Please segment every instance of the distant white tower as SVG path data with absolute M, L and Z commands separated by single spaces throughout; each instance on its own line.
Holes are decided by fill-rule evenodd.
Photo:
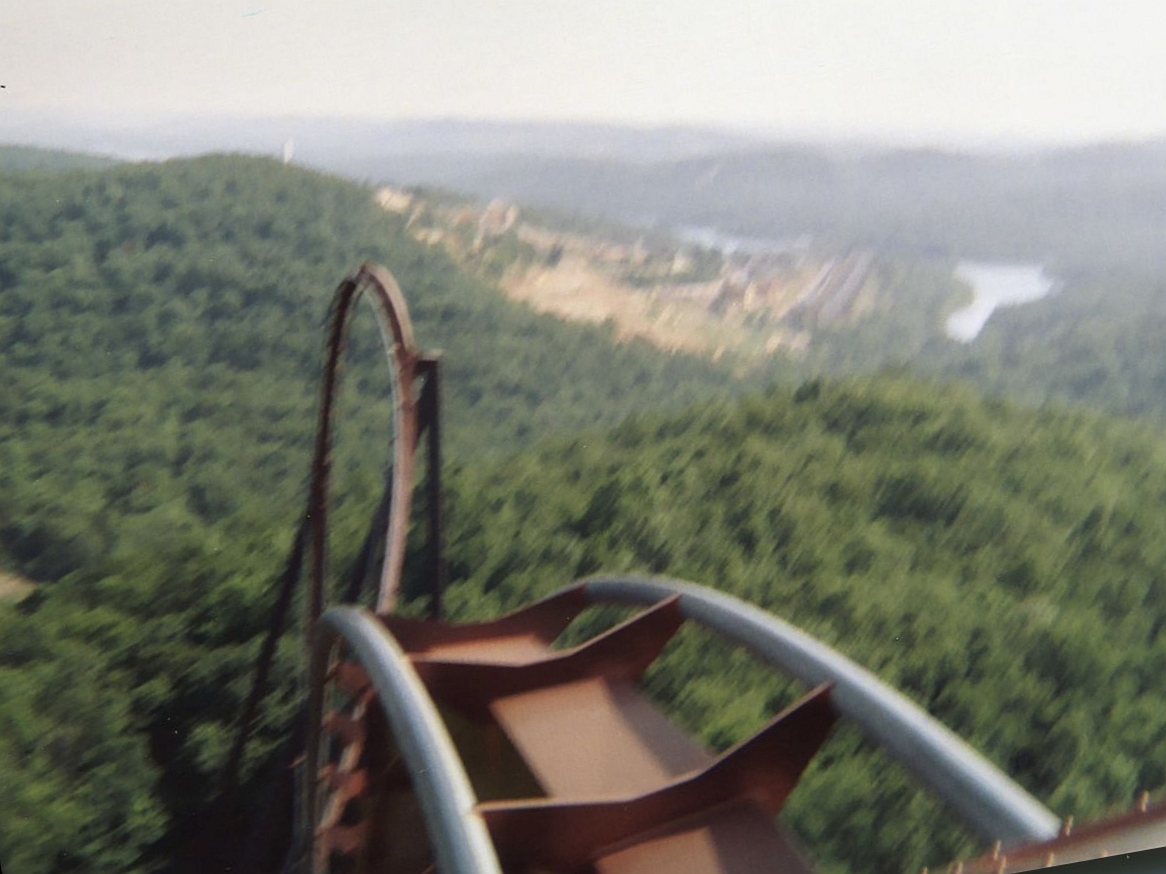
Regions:
M 293 161 L 295 151 L 294 140 L 289 138 L 285 143 L 283 147 L 283 162 L 285 166 L 289 164 Z

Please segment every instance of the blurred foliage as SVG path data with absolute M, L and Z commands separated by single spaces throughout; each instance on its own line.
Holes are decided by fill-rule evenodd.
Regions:
M 1038 303 L 1004 309 L 994 314 L 974 343 L 966 347 L 929 348 L 918 358 L 917 366 L 947 378 L 972 382 L 985 390 L 1035 403 L 1073 401 L 1125 416 L 1166 420 L 1166 273 L 1161 270 L 1081 269 L 1066 273 L 1061 289 Z
M 44 583 L 29 600 L 0 610 L 0 856 L 13 870 L 34 873 L 141 871 L 172 863 L 180 838 L 213 799 L 279 573 L 304 499 L 324 321 L 333 285 L 364 259 L 384 262 L 401 281 L 425 346 L 446 348 L 450 603 L 460 618 L 509 610 L 576 577 L 602 570 L 668 573 L 724 588 L 802 625 L 903 689 L 1061 812 L 1087 817 L 1166 783 L 1163 606 L 1166 447 L 1143 428 L 1054 410 L 1035 412 L 896 379 L 775 389 L 737 404 L 718 398 L 760 381 L 720 365 L 615 342 L 605 330 L 566 325 L 521 309 L 405 234 L 401 219 L 376 209 L 369 190 L 264 160 L 224 157 L 87 172 L 0 175 L 0 567 Z M 884 871 L 943 860 L 968 846 L 961 833 L 855 734 L 839 733 L 789 810 L 795 829 L 820 851 L 829 871 Z M 714 748 L 731 744 L 791 700 L 790 687 L 697 633 L 685 633 L 648 680 L 649 690 Z M 334 567 L 346 569 L 379 493 L 389 419 L 378 337 L 366 318 L 352 336 L 335 463 Z M 916 314 L 895 332 L 893 314 L 848 345 L 855 366 L 894 359 L 894 341 L 924 353 L 953 291 L 938 271 L 893 264 L 899 306 Z M 289 633 L 278 651 L 276 692 L 266 704 L 245 768 L 245 797 L 257 804 L 258 779 L 299 705 L 300 636 Z
M 864 665 L 926 708 L 1060 814 L 1086 819 L 1132 804 L 1138 790 L 1160 791 L 1166 783 L 1166 636 L 1166 446 L 1149 428 L 1067 412 L 1027 411 L 956 388 L 938 392 L 915 382 L 886 379 L 811 384 L 666 417 L 638 416 L 611 431 L 551 442 L 492 467 L 463 470 L 450 485 L 450 605 L 460 617 L 511 610 L 578 577 L 599 572 L 635 572 L 687 578 L 728 591 L 795 623 Z M 788 819 L 831 871 L 895 872 L 943 863 L 975 846 L 898 770 L 849 731 L 833 740 L 791 803 Z M 709 639 L 683 635 L 648 680 L 648 689 L 713 747 L 724 748 L 752 731 L 793 699 L 787 684 Z
M 45 584 L 18 608 L 0 607 L 0 856 L 18 872 L 131 871 L 147 866 L 214 794 L 278 575 L 304 500 L 316 406 L 324 321 L 334 285 L 366 259 L 391 268 L 409 297 L 419 336 L 429 347 L 457 349 L 444 368 L 447 452 L 462 457 L 512 452 L 544 434 L 615 423 L 644 403 L 681 405 L 735 386 L 729 368 L 636 345 L 620 345 L 604 330 L 566 325 L 520 308 L 404 233 L 403 220 L 378 210 L 366 188 L 256 158 L 215 157 L 87 172 L 0 174 L 0 566 Z M 351 334 L 334 464 L 336 567 L 354 551 L 381 487 L 390 420 L 389 387 L 374 321 L 362 315 Z M 298 637 L 290 634 L 280 655 L 281 691 L 268 703 L 247 773 L 265 763 L 294 711 Z

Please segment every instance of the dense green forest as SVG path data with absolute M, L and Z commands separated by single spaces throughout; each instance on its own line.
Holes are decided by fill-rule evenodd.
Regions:
M 1036 403 L 1052 400 L 1077 402 L 1125 416 L 1166 420 L 1166 269 L 1151 271 L 1081 269 L 1069 274 L 1062 291 L 1041 302 L 997 311 L 974 343 L 962 348 L 951 344 L 931 344 L 912 363 L 917 370 L 973 382 L 984 390 Z
M 329 291 L 365 258 L 391 267 L 409 298 L 423 346 L 446 349 L 450 603 L 458 617 L 486 616 L 599 570 L 663 573 L 723 587 L 808 628 L 907 692 L 1060 812 L 1088 817 L 1166 784 L 1165 717 L 1166 444 L 1148 427 L 1048 409 L 1039 412 L 896 378 L 758 389 L 762 375 L 614 341 L 607 331 L 562 324 L 524 311 L 404 233 L 401 219 L 375 209 L 368 189 L 268 161 L 231 156 L 80 172 L 0 174 L 0 568 L 43 583 L 29 600 L 0 607 L 0 855 L 15 873 L 124 872 L 170 868 L 213 798 L 258 641 L 303 500 Z M 851 732 L 840 732 L 789 811 L 793 824 L 831 871 L 886 872 L 944 861 L 969 846 L 957 828 Z M 714 748 L 732 743 L 789 700 L 793 690 L 695 633 L 681 638 L 648 686 Z M 336 568 L 348 563 L 379 493 L 388 412 L 376 336 L 368 318 L 352 340 L 337 459 Z M 300 637 L 289 634 L 278 653 L 279 689 L 267 704 L 247 768 L 250 793 L 296 708 Z M 951 303 L 941 268 L 896 265 L 914 319 L 898 338 L 926 357 L 932 323 Z M 886 352 L 884 326 L 839 344 L 857 368 Z M 982 378 L 965 362 L 955 375 Z
M 837 647 L 911 696 L 1061 814 L 1084 819 L 1130 804 L 1139 790 L 1158 791 L 1166 784 L 1166 543 L 1166 443 L 1148 428 L 1066 412 L 1025 410 L 954 388 L 940 392 L 911 381 L 884 379 L 775 389 L 741 402 L 711 405 L 679 416 L 638 416 L 610 432 L 554 441 L 488 468 L 463 471 L 450 486 L 452 604 L 463 617 L 512 609 L 583 574 L 626 571 L 671 575 L 715 585 L 783 616 Z M 943 863 L 971 845 L 898 770 L 845 731 L 836 737 L 788 810 L 794 826 L 830 870 L 894 872 Z M 714 747 L 723 748 L 755 729 L 791 699 L 787 685 L 694 634 L 675 645 L 648 688 Z
M 4 613 L 0 650 L 0 856 L 14 871 L 129 871 L 178 821 L 207 802 L 253 654 L 251 639 L 265 621 L 270 591 L 303 504 L 325 318 L 332 288 L 365 258 L 389 265 L 408 293 L 419 334 L 428 347 L 454 349 L 445 372 L 448 452 L 462 458 L 512 452 L 544 434 L 616 422 L 644 404 L 675 406 L 738 387 L 731 368 L 615 342 L 605 330 L 566 325 L 520 308 L 402 233 L 401 221 L 376 209 L 366 188 L 260 159 L 209 158 L 90 172 L 0 174 L 0 539 L 0 568 L 46 584 L 29 602 Z M 353 338 L 337 457 L 339 555 L 363 525 L 387 456 L 388 388 L 372 318 L 364 318 Z M 282 728 L 289 712 L 276 701 L 268 720 Z
M 222 158 L 118 169 L 99 174 L 0 177 L 0 358 L 6 377 L 0 393 L 0 448 L 5 520 L 0 527 L 0 543 L 22 571 L 39 579 L 54 579 L 111 550 L 115 541 L 132 537 L 121 517 L 142 520 L 163 512 L 175 530 L 232 516 L 239 489 L 270 495 L 267 507 L 285 519 L 302 483 L 301 454 L 312 431 L 322 326 L 331 290 L 365 258 L 390 265 L 409 295 L 420 334 L 431 347 L 456 349 L 446 368 L 447 438 L 453 453 L 511 451 L 541 434 L 618 421 L 641 405 L 678 405 L 739 386 L 729 368 L 636 345 L 616 345 L 605 331 L 561 324 L 512 304 L 402 233 L 400 219 L 379 212 L 364 188 L 256 159 Z M 352 444 L 363 453 L 382 433 L 388 418 L 376 336 L 369 319 L 352 343 L 355 431 L 369 440 Z M 42 521 L 62 515 L 73 520 L 48 532 Z

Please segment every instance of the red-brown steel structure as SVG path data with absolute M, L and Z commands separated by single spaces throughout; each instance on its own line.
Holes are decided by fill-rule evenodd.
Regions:
M 468 626 L 440 622 L 442 589 L 439 360 L 420 353 L 402 293 L 388 270 L 367 263 L 338 287 L 332 307 L 308 508 L 298 532 L 225 778 L 225 792 L 231 792 L 306 553 L 310 554 L 306 625 L 310 651 L 309 688 L 295 839 L 284 851 L 284 871 L 389 874 L 534 872 L 799 874 L 813 870 L 806 854 L 775 818 L 839 715 L 847 716 L 892 751 L 988 838 L 1003 838 L 989 855 L 966 864 L 963 871 L 1016 871 L 1163 843 L 1166 812 L 1151 809 L 1068 835 L 1053 816 L 916 707 L 831 650 L 727 597 L 668 581 L 587 580 L 508 617 Z M 328 609 L 328 511 L 332 426 L 345 340 L 355 303 L 363 295 L 373 306 L 393 375 L 392 471 L 386 494 L 344 600 L 354 604 L 370 563 L 383 551 L 374 611 L 348 606 Z M 750 739 L 715 757 L 681 731 L 638 690 L 638 681 L 681 625 L 690 619 L 707 624 L 817 688 Z M 423 432 L 429 437 L 430 619 L 395 616 L 405 557 L 418 445 Z M 645 606 L 638 615 L 572 649 L 555 649 L 555 640 L 588 605 L 613 599 Z

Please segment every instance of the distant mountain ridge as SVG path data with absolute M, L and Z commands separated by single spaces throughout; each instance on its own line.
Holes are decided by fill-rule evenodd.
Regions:
M 676 126 L 636 127 L 613 124 L 451 119 L 372 120 L 351 118 L 194 116 L 152 117 L 109 117 L 74 113 L 14 112 L 0 120 L 0 142 L 108 153 L 132 159 L 158 159 L 212 152 L 234 151 L 278 155 L 287 141 L 293 139 L 300 161 L 347 175 L 360 175 L 362 166 L 377 168 L 376 162 L 390 156 L 435 154 L 462 155 L 532 154 L 561 157 L 583 157 L 646 161 L 673 160 L 698 155 L 765 146 L 764 138 L 706 128 Z
M 1166 141 L 1108 144 L 1011 154 L 743 142 L 712 132 L 465 121 L 341 122 L 315 121 L 321 140 L 296 139 L 294 163 L 316 164 L 359 179 L 408 186 L 441 186 L 485 201 L 498 196 L 521 205 L 547 208 L 579 226 L 598 218 L 655 233 L 694 227 L 742 237 L 813 237 L 825 248 L 869 247 L 887 261 L 919 266 L 913 287 L 931 303 L 943 298 L 953 265 L 961 259 L 1040 263 L 1063 284 L 1063 292 L 1039 303 L 997 312 L 973 345 L 953 350 L 933 312 L 905 302 L 914 326 L 906 343 L 903 328 L 841 336 L 827 356 L 806 362 L 812 371 L 867 370 L 893 361 L 977 382 L 979 386 L 1032 400 L 1069 399 L 1123 414 L 1166 416 L 1161 386 L 1166 384 L 1166 261 Z M 205 125 L 186 141 L 181 123 L 115 129 L 110 121 L 6 115 L 0 121 L 0 138 L 47 137 L 106 154 L 163 156 L 179 146 L 281 152 L 296 120 L 219 123 L 221 136 Z M 881 323 L 901 318 L 903 301 Z
M 282 156 L 288 143 L 293 162 L 365 181 L 440 186 L 488 199 L 499 197 L 525 204 L 652 227 L 701 225 L 748 236 L 785 237 L 807 233 L 914 255 L 1052 261 L 1095 266 L 1155 266 L 1166 245 L 1166 140 L 991 152 L 877 145 L 793 142 L 734 132 L 683 126 L 644 128 L 607 124 L 449 119 L 369 120 L 365 119 L 194 117 L 112 118 L 80 115 L 14 112 L 0 120 L 0 141 L 150 160 L 213 152 L 238 152 Z
M 25 146 L 10 146 L 0 145 L 0 172 L 17 172 L 32 171 L 37 172 L 76 169 L 100 169 L 115 164 L 114 159 L 84 153 L 45 149 Z
M 1150 143 L 1056 150 L 1016 156 L 964 154 L 932 150 L 855 150 L 847 152 L 816 147 L 781 145 L 649 163 L 603 159 L 510 154 L 490 156 L 413 155 L 384 160 L 383 177 L 405 184 L 429 184 L 549 208 L 657 227 L 705 226 L 740 235 L 779 238 L 808 234 L 915 255 L 1060 262 L 1074 265 L 1156 267 L 1166 246 L 1166 143 Z

